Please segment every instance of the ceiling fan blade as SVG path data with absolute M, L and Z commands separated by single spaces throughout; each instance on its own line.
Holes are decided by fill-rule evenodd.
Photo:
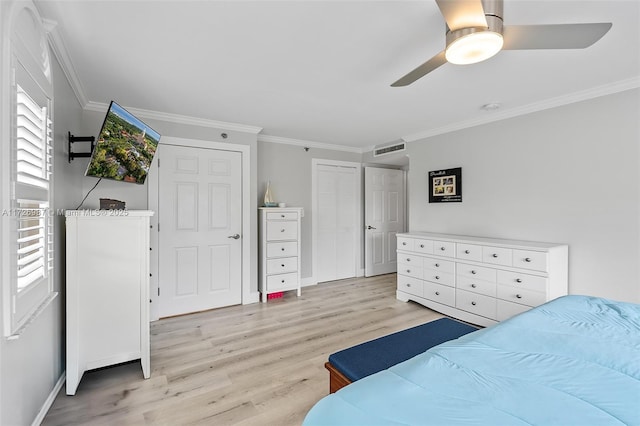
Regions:
M 435 0 L 450 30 L 454 31 L 458 29 L 470 27 L 487 27 L 487 23 L 481 0 Z
M 528 25 L 510 26 L 503 27 L 504 50 L 549 49 L 579 49 L 589 47 L 605 35 L 613 25 L 610 23 L 581 23 L 577 24 Z
M 447 62 L 444 51 L 441 52 L 413 70 L 392 84 L 391 83 L 391 87 L 399 87 L 406 86 L 414 82 L 440 66 Z

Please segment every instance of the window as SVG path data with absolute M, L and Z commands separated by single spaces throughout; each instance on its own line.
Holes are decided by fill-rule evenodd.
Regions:
M 3 121 L 10 124 L 9 129 L 2 131 L 2 143 L 10 145 L 3 150 L 2 169 L 10 171 L 2 176 L 10 185 L 3 185 L 2 200 L 2 264 L 4 270 L 2 276 L 4 335 L 11 338 L 19 336 L 24 329 L 56 295 L 53 291 L 53 257 L 54 217 L 51 208 L 53 200 L 53 148 L 52 91 L 47 42 L 42 29 L 41 21 L 33 4 L 29 2 L 16 2 L 16 10 L 10 23 L 12 27 L 8 69 L 2 69 L 2 73 L 9 73 L 10 87 L 2 87 L 2 92 L 10 95 L 9 111 L 2 110 Z

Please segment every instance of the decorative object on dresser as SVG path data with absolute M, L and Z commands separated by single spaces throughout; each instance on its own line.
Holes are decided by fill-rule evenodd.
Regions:
M 67 210 L 66 215 L 66 339 L 66 395 L 74 395 L 85 371 L 132 360 L 140 359 L 144 378 L 150 377 L 149 299 L 150 218 L 154 213 L 150 211 L 120 210 Z
M 285 208 L 267 208 L 259 208 L 260 218 L 260 284 L 261 298 L 262 302 L 266 302 L 269 294 L 293 290 L 297 290 L 297 296 L 301 295 L 300 283 L 301 259 L 301 228 L 302 208 L 289 207 Z
M 532 242 L 417 232 L 397 235 L 398 272 L 397 279 L 397 299 L 404 301 L 412 300 L 444 314 L 475 324 L 488 326 L 568 293 L 568 246 L 563 244 Z

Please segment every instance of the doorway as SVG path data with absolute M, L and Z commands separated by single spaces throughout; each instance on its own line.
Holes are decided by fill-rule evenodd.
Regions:
M 152 232 L 152 248 L 157 247 L 152 256 L 152 269 L 156 276 L 152 278 L 152 300 L 151 319 L 184 314 L 246 302 L 249 289 L 249 250 L 252 233 L 249 223 L 248 181 L 249 147 L 174 138 L 164 137 L 159 145 L 154 173 L 150 174 L 149 193 L 149 207 L 157 212 L 154 218 L 156 232 Z

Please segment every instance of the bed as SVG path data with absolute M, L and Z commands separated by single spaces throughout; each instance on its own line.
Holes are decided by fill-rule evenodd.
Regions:
M 319 401 L 308 413 L 303 424 L 307 426 L 330 425 L 493 425 L 640 425 L 640 305 L 584 296 L 571 295 L 559 298 L 491 327 L 476 331 L 440 345 L 397 365 L 362 379 Z

